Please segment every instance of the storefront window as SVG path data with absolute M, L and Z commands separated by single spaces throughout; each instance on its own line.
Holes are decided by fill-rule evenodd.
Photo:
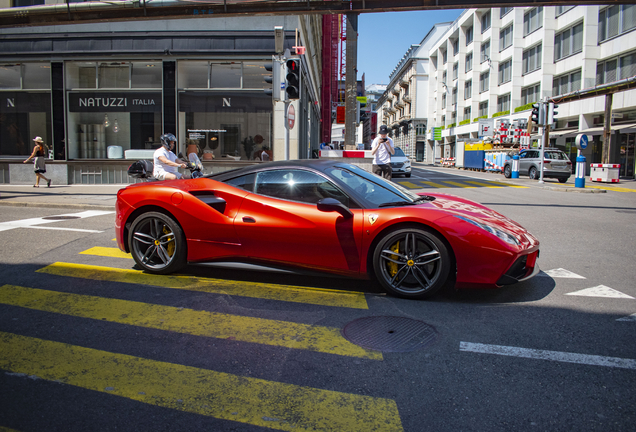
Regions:
M 0 65 L 0 157 L 23 157 L 31 154 L 33 147 L 33 137 L 41 136 L 51 149 L 51 107 L 50 84 L 50 63 L 42 62 L 30 62 L 32 63 L 9 64 Z
M 271 96 L 266 95 L 262 90 L 266 85 L 263 77 L 269 73 L 265 70 L 265 61 L 208 62 L 194 61 L 182 61 L 178 63 L 179 111 L 179 142 L 184 143 L 186 152 L 196 151 L 202 160 L 228 160 L 232 159 L 253 160 L 265 149 L 272 151 L 272 122 L 273 108 Z
M 110 157 L 109 147 L 121 148 L 121 152 L 132 149 L 154 149 L 160 145 L 159 138 L 162 133 L 162 64 L 159 60 L 152 62 L 119 62 L 115 63 L 95 62 L 70 62 L 66 64 L 67 80 L 68 134 L 68 159 L 104 159 Z

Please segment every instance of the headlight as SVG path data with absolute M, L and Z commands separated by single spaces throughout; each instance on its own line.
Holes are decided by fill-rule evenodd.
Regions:
M 465 221 L 474 225 L 484 230 L 506 242 L 515 245 L 519 246 L 521 244 L 517 238 L 510 234 L 497 228 L 493 227 L 482 222 L 480 222 L 461 216 L 454 216 Z

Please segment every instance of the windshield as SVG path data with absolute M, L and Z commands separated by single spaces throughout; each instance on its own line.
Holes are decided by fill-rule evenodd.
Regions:
M 397 147 L 394 150 L 394 156 L 402 157 L 406 157 L 404 152 L 403 152 L 401 148 Z
M 422 198 L 405 188 L 366 171 L 356 165 L 342 164 L 332 168 L 328 168 L 326 172 L 355 191 L 374 206 L 379 207 L 390 205 L 403 205 L 412 204 L 422 200 Z

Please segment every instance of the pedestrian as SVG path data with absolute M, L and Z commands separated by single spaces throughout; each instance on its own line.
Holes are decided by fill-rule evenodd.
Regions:
M 374 157 L 372 168 L 373 173 L 386 179 L 391 180 L 392 174 L 392 169 L 390 163 L 391 157 L 394 153 L 394 144 L 392 139 L 387 136 L 388 132 L 388 129 L 386 125 L 381 125 L 379 131 L 379 136 L 375 138 L 371 145 L 372 149 L 371 153 Z
M 33 187 L 39 187 L 39 183 L 41 178 L 47 181 L 47 187 L 51 187 L 51 179 L 49 179 L 43 175 L 46 171 L 45 160 L 45 156 L 47 152 L 48 154 L 48 149 L 44 143 L 42 138 L 38 136 L 32 140 L 36 143 L 35 144 L 32 154 L 22 163 L 28 163 L 32 159 L 34 159 L 34 171 L 36 175 L 36 181 Z
M 263 146 L 262 148 L 261 159 L 263 161 L 268 161 L 270 160 L 270 156 L 268 152 L 268 148 L 267 146 Z

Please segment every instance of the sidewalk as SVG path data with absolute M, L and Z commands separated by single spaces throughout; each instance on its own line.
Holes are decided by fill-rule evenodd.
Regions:
M 37 189 L 30 185 L 10 185 L 4 184 L 0 185 L 0 206 L 31 207 L 65 208 L 91 210 L 115 210 L 116 195 L 118 190 L 128 185 L 65 185 L 46 187 L 46 182 Z

